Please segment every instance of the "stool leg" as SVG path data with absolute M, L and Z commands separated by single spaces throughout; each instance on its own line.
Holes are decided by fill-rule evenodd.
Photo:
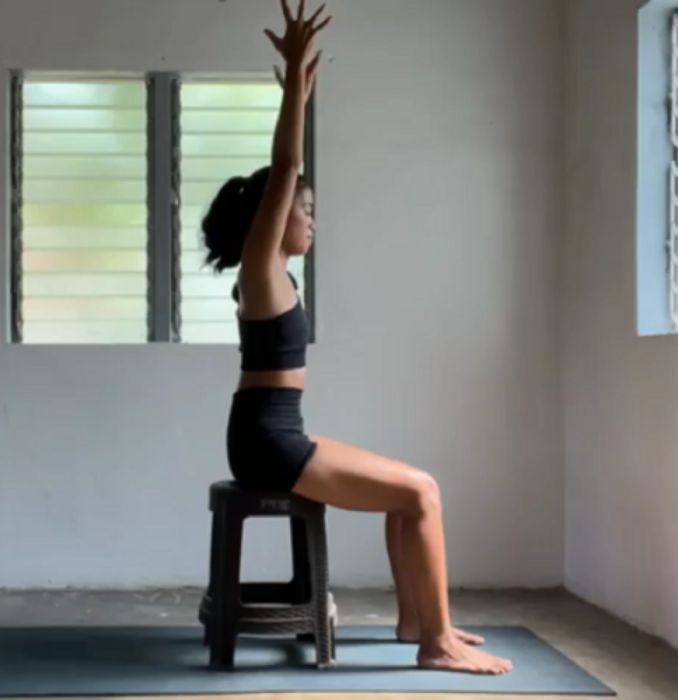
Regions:
M 302 518 L 293 516 L 290 520 L 293 564 L 293 577 L 291 582 L 292 598 L 291 602 L 297 604 L 303 603 L 309 600 L 311 596 L 310 563 L 309 559 L 306 521 Z
M 214 582 L 216 574 L 217 562 L 219 557 L 223 556 L 223 543 L 221 537 L 221 531 L 217 514 L 213 511 L 211 521 L 211 535 L 210 554 L 209 577 L 208 587 L 206 592 L 203 596 L 200 606 L 199 618 L 204 622 L 204 645 L 209 644 L 210 632 L 214 612 L 213 599 Z
M 305 519 L 301 517 L 292 517 L 290 521 L 292 546 L 293 570 L 293 577 L 290 583 L 291 595 L 291 603 L 296 604 L 303 604 L 311 599 L 310 559 L 308 550 L 307 527 Z M 298 641 L 304 641 L 315 642 L 315 635 L 311 632 L 306 633 L 299 633 L 295 636 Z
M 314 602 L 317 664 L 319 668 L 324 668 L 332 665 L 334 661 L 332 653 L 331 627 L 328 612 L 329 575 L 328 570 L 327 547 L 324 514 L 318 514 L 308 524 L 308 537 L 312 580 L 312 593 Z
M 224 666 L 232 668 L 234 661 L 240 597 L 240 573 L 243 521 L 239 514 L 225 508 L 219 508 L 217 527 L 221 533 L 220 537 L 223 544 L 221 555 L 216 558 L 215 576 L 211 610 L 210 649 L 210 666 L 215 667 Z

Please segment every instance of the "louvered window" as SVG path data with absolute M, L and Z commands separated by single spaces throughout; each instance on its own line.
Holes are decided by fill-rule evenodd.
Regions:
M 245 176 L 270 163 L 272 140 L 283 93 L 277 83 L 243 80 L 226 82 L 184 81 L 181 87 L 181 268 L 180 276 L 181 294 L 181 340 L 190 343 L 237 342 L 236 305 L 231 296 L 231 291 L 237 277 L 237 268 L 224 270 L 219 276 L 204 266 L 205 253 L 200 242 L 200 223 L 211 201 L 225 181 L 234 176 Z M 303 299 L 303 257 L 290 259 L 289 269 L 298 281 L 300 294 Z
M 16 79 L 13 86 L 13 221 L 14 339 L 27 343 L 84 343 L 145 342 L 147 334 L 147 286 L 146 97 L 144 80 L 68 80 Z

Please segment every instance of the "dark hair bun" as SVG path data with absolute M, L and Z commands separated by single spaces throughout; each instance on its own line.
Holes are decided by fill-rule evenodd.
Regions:
M 245 177 L 235 177 L 228 180 L 219 191 L 202 222 L 202 231 L 204 235 L 204 243 L 208 251 L 205 263 L 211 265 L 216 272 L 220 273 L 226 268 L 237 266 L 240 262 L 244 240 L 247 230 L 243 225 L 242 193 L 248 181 Z

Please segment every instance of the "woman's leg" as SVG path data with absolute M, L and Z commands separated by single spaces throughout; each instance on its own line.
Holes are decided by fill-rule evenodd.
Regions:
M 412 591 L 412 570 L 407 564 L 409 557 L 403 542 L 403 529 L 411 523 L 408 519 L 395 513 L 386 513 L 386 535 L 387 549 L 395 586 L 398 606 L 398 621 L 396 629 L 396 636 L 401 642 L 412 643 L 420 641 L 420 626 L 418 613 L 416 607 L 416 600 Z M 467 643 L 476 645 L 484 643 L 484 638 L 457 628 L 453 627 L 453 631 L 458 638 Z
M 396 592 L 398 612 L 398 620 L 396 630 L 396 635 L 400 641 L 419 641 L 419 621 L 416 606 L 416 600 L 413 594 L 403 544 L 403 533 L 404 517 L 396 512 L 386 513 L 385 526 L 386 542 L 388 555 Z
M 449 623 L 447 580 L 440 494 L 436 481 L 424 471 L 398 461 L 327 438 L 312 435 L 308 437 L 319 444 L 292 491 L 313 500 L 344 509 L 400 514 L 405 520 L 402 535 L 403 546 L 412 571 L 412 591 L 420 622 L 420 645 L 416 660 L 421 667 L 499 674 L 511 669 L 512 663 L 470 647 L 455 636 Z

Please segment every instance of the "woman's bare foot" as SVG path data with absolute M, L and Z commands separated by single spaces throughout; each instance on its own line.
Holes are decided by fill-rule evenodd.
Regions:
M 421 668 L 433 670 L 444 670 L 482 674 L 502 675 L 513 669 L 512 662 L 476 649 L 462 642 L 451 633 L 434 642 L 420 646 L 417 656 L 417 665 Z
M 413 623 L 399 623 L 396 628 L 396 637 L 400 642 L 409 643 L 418 643 L 420 638 L 419 624 L 415 622 Z M 482 645 L 486 640 L 482 637 L 474 634 L 468 633 L 456 627 L 452 627 L 451 630 L 455 637 L 466 644 L 473 645 Z

